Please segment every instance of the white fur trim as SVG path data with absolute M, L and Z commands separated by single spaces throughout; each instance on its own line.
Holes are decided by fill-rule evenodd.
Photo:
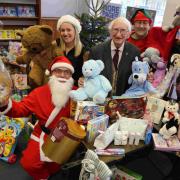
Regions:
M 33 134 L 31 134 L 30 138 L 37 142 L 40 142 L 40 139 L 36 136 Z
M 45 75 L 48 75 L 46 76 L 50 75 L 50 73 L 48 69 L 45 70 Z
M 63 16 L 58 20 L 57 25 L 57 30 L 59 31 L 61 25 L 66 22 L 66 23 L 70 23 L 71 24 L 77 29 L 78 33 L 80 33 L 82 28 L 80 22 L 74 17 L 70 15 L 65 15 Z
M 51 72 L 52 71 L 56 68 L 62 68 L 60 67 L 65 68 L 66 68 L 70 69 L 72 73 L 74 73 L 74 69 L 73 66 L 67 63 L 54 63 L 51 68 Z
M 7 113 L 12 107 L 12 100 L 10 98 L 8 101 L 8 105 L 6 109 L 4 111 L 0 112 L 0 115 L 3 115 Z
M 45 124 L 45 127 L 48 127 L 49 125 L 54 119 L 57 115 L 61 109 L 61 107 L 55 107 L 51 113 L 48 119 Z

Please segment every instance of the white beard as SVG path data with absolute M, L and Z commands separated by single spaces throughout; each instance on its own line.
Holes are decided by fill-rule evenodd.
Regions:
M 54 107 L 58 107 L 61 108 L 65 106 L 69 98 L 69 93 L 72 88 L 74 81 L 72 77 L 70 79 L 66 80 L 67 79 L 58 78 L 54 76 L 51 76 L 48 83 L 49 84 L 52 96 L 52 103 L 56 106 Z M 60 80 L 67 81 L 65 82 L 60 82 Z

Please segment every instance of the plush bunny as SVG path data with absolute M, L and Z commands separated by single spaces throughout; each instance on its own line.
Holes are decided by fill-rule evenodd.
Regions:
M 85 62 L 82 68 L 82 72 L 84 76 L 84 87 L 82 87 L 76 90 L 72 90 L 70 93 L 70 97 L 76 101 L 85 100 L 89 98 L 92 98 L 95 103 L 99 104 L 104 103 L 106 96 L 107 98 L 108 92 L 112 90 L 112 87 L 108 79 L 106 78 L 102 75 L 100 75 L 101 71 L 104 69 L 104 65 L 103 61 L 99 60 L 94 60 L 92 59 Z
M 126 91 L 122 96 L 132 97 L 136 97 L 145 95 L 145 94 L 150 92 L 152 93 L 156 93 L 156 89 L 153 87 L 151 83 L 147 81 L 147 76 L 149 72 L 149 66 L 147 62 L 138 61 L 137 57 L 136 59 L 132 64 L 132 73 L 128 80 L 128 83 L 133 85 L 127 90 Z

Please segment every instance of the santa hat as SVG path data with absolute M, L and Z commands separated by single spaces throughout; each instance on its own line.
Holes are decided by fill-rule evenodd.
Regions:
M 148 21 L 150 25 L 152 22 L 152 20 L 150 16 L 147 11 L 146 11 L 143 9 L 138 9 L 133 15 L 131 18 L 131 20 L 130 20 L 133 25 L 135 22 L 136 21 Z
M 65 15 L 63 16 L 58 20 L 57 25 L 57 29 L 59 32 L 60 26 L 64 23 L 69 23 L 73 25 L 77 31 L 79 33 L 80 33 L 82 28 L 79 21 L 74 17 L 70 15 Z
M 57 57 L 49 64 L 48 68 L 45 73 L 47 75 L 49 75 L 54 69 L 59 68 L 65 68 L 69 69 L 72 73 L 74 73 L 74 69 L 71 62 L 64 56 L 59 56 Z

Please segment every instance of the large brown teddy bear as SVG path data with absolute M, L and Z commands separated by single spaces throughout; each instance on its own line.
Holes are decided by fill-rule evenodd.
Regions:
M 18 56 L 16 60 L 17 64 L 26 64 L 27 66 L 28 83 L 32 89 L 33 88 L 42 85 L 47 82 L 48 78 L 45 74 L 46 69 L 48 68 L 48 64 L 54 59 L 54 57 L 61 55 L 58 50 L 56 43 L 52 43 L 53 32 L 51 28 L 47 25 L 35 25 L 29 27 L 23 31 L 18 31 L 17 34 L 21 36 L 21 38 L 22 44 L 25 49 L 25 51 L 22 56 Z

